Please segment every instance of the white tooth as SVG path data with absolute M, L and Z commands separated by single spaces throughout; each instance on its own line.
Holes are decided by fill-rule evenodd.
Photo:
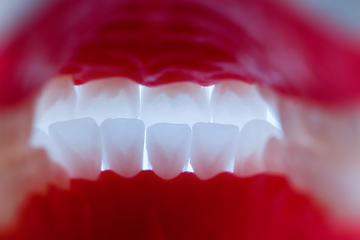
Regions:
M 48 134 L 47 134 L 42 130 L 38 128 L 34 127 L 30 141 L 30 145 L 36 148 L 43 148 L 47 153 L 52 160 L 56 161 L 57 151 L 57 150 L 55 147 Z
M 191 131 L 190 127 L 185 124 L 178 124 L 158 123 L 147 128 L 147 138 L 146 142 L 149 161 L 153 170 L 156 174 L 164 179 L 171 179 L 179 175 L 187 165 L 189 158 Z
M 138 119 L 106 119 L 101 125 L 104 153 L 107 164 L 110 169 L 125 177 L 132 177 L 139 173 L 142 169 L 144 142 L 145 127 L 143 122 Z
M 73 119 L 76 103 L 76 96 L 73 84 L 73 79 L 69 76 L 61 76 L 53 79 L 46 85 L 41 94 L 38 100 L 35 117 L 34 125 L 47 133 L 48 131 L 48 126 L 53 123 L 59 121 L 64 121 L 68 120 Z
M 83 118 L 81 119 L 71 120 L 63 122 L 58 122 L 49 126 L 49 130 L 50 136 L 55 145 L 58 150 L 56 158 L 57 161 L 61 162 L 68 171 L 70 176 L 74 178 L 82 178 L 92 180 L 96 180 L 101 170 L 101 158 L 102 160 L 101 151 L 101 139 L 100 130 L 96 122 L 90 118 Z
M 123 78 L 115 78 L 103 79 L 89 82 L 80 86 L 78 96 L 78 103 L 76 111 L 76 117 L 90 117 L 96 120 L 96 122 L 100 125 L 103 120 L 110 118 L 139 118 L 140 98 L 139 85 L 133 81 Z
M 262 119 L 266 120 L 267 116 L 267 111 L 265 103 L 258 93 L 255 86 L 243 82 L 237 81 L 223 81 L 217 84 L 216 84 L 213 90 L 211 98 L 211 111 L 213 122 L 225 124 L 232 124 L 241 127 L 247 122 L 253 119 Z
M 170 123 L 183 123 L 191 126 L 196 122 L 206 122 L 210 121 L 209 103 L 205 89 L 199 85 L 192 83 L 185 82 L 181 83 L 177 83 L 167 84 L 163 86 L 150 88 L 144 87 L 141 98 L 141 109 L 140 118 L 144 121 L 146 126 L 149 126 L 154 124 L 163 122 Z
M 239 132 L 239 127 L 232 125 L 225 125 L 213 123 L 195 123 L 193 127 L 190 155 L 190 161 L 196 175 L 201 179 L 208 179 L 216 175 L 221 172 L 229 169 L 233 163 L 236 142 Z
M 263 99 L 265 100 L 267 108 L 273 118 L 278 122 L 280 122 L 279 111 L 279 94 L 276 94 L 274 91 L 262 86 L 257 86 L 257 89 Z
M 272 137 L 282 138 L 282 133 L 278 129 L 271 124 L 266 121 L 257 119 L 249 122 L 245 124 L 243 128 L 241 129 L 237 143 L 237 146 L 235 158 L 235 166 L 234 173 L 239 176 L 248 176 L 256 174 L 262 172 L 266 170 L 265 165 L 263 158 L 264 150 L 269 139 Z

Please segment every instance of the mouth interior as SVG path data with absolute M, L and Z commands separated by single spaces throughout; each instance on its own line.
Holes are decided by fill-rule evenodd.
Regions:
M 307 96 L 318 101 L 332 101 L 345 96 L 353 97 L 359 88 L 358 79 L 354 80 L 356 61 L 342 61 L 353 63 L 343 67 L 334 61 L 336 67 L 323 66 L 317 57 L 303 55 L 315 49 L 333 49 L 333 43 L 299 26 L 298 22 L 281 20 L 273 16 L 281 16 L 288 20 L 288 15 L 279 13 L 276 7 L 261 2 L 258 6 L 239 1 L 238 12 L 231 11 L 231 4 L 216 12 L 211 4 L 203 6 L 186 3 L 174 5 L 127 3 L 112 8 L 109 0 L 105 8 L 83 1 L 72 3 L 64 1 L 54 15 L 22 36 L 20 41 L 14 44 L 15 53 L 24 51 L 27 60 L 10 57 L 0 69 L 0 73 L 17 72 L 20 79 L 1 83 L 4 89 L 12 90 L 0 96 L 1 103 L 7 104 L 33 92 L 57 70 L 65 76 L 57 77 L 46 86 L 37 106 L 35 125 L 39 129 L 33 132 L 32 144 L 46 148 L 51 159 L 62 165 L 73 180 L 70 192 L 64 192 L 60 189 L 53 189 L 47 198 L 72 195 L 89 185 L 88 194 L 100 190 L 96 185 L 103 183 L 140 181 L 142 186 L 149 180 L 159 181 L 159 177 L 140 170 L 151 169 L 163 179 L 173 179 L 171 183 L 186 182 L 196 176 L 185 172 L 192 169 L 197 177 L 211 182 L 193 181 L 208 190 L 227 177 L 222 171 L 229 171 L 238 176 L 253 176 L 267 171 L 268 165 L 264 163 L 268 145 L 276 149 L 282 135 L 268 121 L 268 110 L 254 88 L 241 82 L 225 82 L 226 79 L 245 79 L 250 83 L 256 82 L 266 89 L 270 87 L 293 96 Z M 285 132 L 292 141 L 271 152 L 287 153 L 282 158 L 312 159 L 312 152 L 300 151 L 288 148 L 298 137 L 302 140 L 312 135 L 311 129 L 318 133 L 327 128 L 310 121 L 310 127 L 295 117 L 293 123 L 287 121 L 284 125 Z M 57 19 L 62 19 L 72 7 L 81 10 L 55 32 L 41 24 L 57 23 Z M 292 165 L 303 175 L 301 182 L 308 177 L 315 182 L 319 179 L 315 172 L 307 176 L 306 167 Z M 255 180 L 263 177 L 255 176 L 244 192 L 238 191 L 243 197 L 254 188 L 260 189 Z M 283 103 L 282 119 L 291 119 L 287 113 L 291 112 L 291 104 Z M 340 50 L 334 59 L 352 59 L 357 57 Z M 117 173 L 120 177 L 108 171 L 102 173 L 99 180 L 94 182 L 78 179 L 97 180 L 102 166 Z M 256 16 L 267 16 L 271 20 L 249 21 L 257 17 L 249 17 L 249 11 Z M 25 45 L 22 39 L 30 39 L 34 42 L 51 44 Z M 323 72 L 328 72 L 334 79 L 344 79 L 344 83 L 340 89 L 337 82 Z M 214 89 L 209 100 L 205 86 L 213 85 Z M 40 210 L 42 198 L 35 200 L 35 212 Z M 299 136 L 290 129 L 303 129 L 306 134 Z M 229 192 L 224 199 L 241 201 Z M 309 59 L 314 61 L 311 69 L 298 63 L 309 63 Z M 269 26 L 268 22 L 279 25 L 279 32 Z M 320 143 L 328 144 L 323 138 L 327 134 L 320 134 Z M 121 199 L 121 193 L 114 190 L 119 185 L 110 187 Z M 221 195 L 223 185 L 213 192 Z M 294 34 L 289 39 L 280 37 L 289 35 L 288 31 Z M 9 50 L 8 56 L 20 56 Z M 323 189 L 321 183 L 313 189 Z M 215 205 L 222 206 L 223 202 L 219 200 Z M 245 219 L 257 215 L 252 212 Z M 142 158 L 148 153 L 148 162 Z M 194 210 L 200 215 L 206 216 L 203 212 Z M 313 184 L 307 179 L 305 186 Z M 279 196 L 270 190 L 272 197 Z M 342 75 L 341 69 L 350 74 Z M 164 85 L 156 88 L 148 88 L 156 85 Z M 119 136 L 127 136 L 126 141 Z M 79 86 L 74 90 L 73 83 Z M 131 165 L 126 159 L 133 160 Z M 83 201 L 89 202 L 90 196 Z M 39 72 L 38 66 L 44 67 Z M 159 225 L 166 225 L 163 220 Z M 286 190 L 287 186 L 279 184 Z M 251 195 L 250 199 L 259 197 Z M 168 211 L 177 207 L 171 206 Z M 249 121 L 256 118 L 261 120 Z
M 262 98 L 254 85 L 236 81 L 224 81 L 214 86 L 206 87 L 187 82 L 168 84 L 158 87 L 146 87 L 124 78 L 113 78 L 91 81 L 82 85 L 73 86 L 73 77 L 55 77 L 42 92 L 35 111 L 34 131 L 31 141 L 33 146 L 45 148 L 53 160 L 64 166 L 73 178 L 96 179 L 100 170 L 110 169 L 125 177 L 132 177 L 142 170 L 153 170 L 165 179 L 174 178 L 183 171 L 194 171 L 192 164 L 195 164 L 200 178 L 209 179 L 223 171 L 234 172 L 234 165 L 238 175 L 252 175 L 266 171 L 262 160 L 264 148 L 268 140 L 272 137 L 282 138 L 281 125 L 271 114 L 266 103 Z M 242 170 L 244 164 L 249 166 L 248 172 Z M 94 173 L 87 175 L 91 168 Z M 270 123 L 270 119 L 277 127 Z

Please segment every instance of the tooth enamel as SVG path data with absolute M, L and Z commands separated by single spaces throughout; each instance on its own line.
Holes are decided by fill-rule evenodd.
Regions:
M 149 161 L 153 170 L 156 174 L 164 179 L 171 179 L 179 175 L 187 165 L 189 158 L 191 131 L 190 127 L 185 124 L 176 124 L 158 123 L 147 128 L 147 138 L 146 142 Z
M 80 86 L 78 96 L 78 103 L 76 111 L 76 118 L 86 117 L 90 117 L 96 120 L 96 122 L 100 125 L 103 120 L 110 118 L 138 118 L 139 116 L 140 101 L 139 84 L 124 78 L 111 78 L 99 80 L 89 82 Z
M 262 172 L 266 170 L 265 164 L 263 161 L 263 156 L 265 147 L 269 139 L 272 137 L 282 138 L 282 133 L 278 129 L 271 124 L 266 121 L 262 120 L 252 120 L 244 125 L 240 132 L 237 144 L 235 159 L 234 173 L 239 176 L 250 176 Z
M 255 86 L 245 83 L 238 81 L 223 81 L 217 84 L 216 84 L 213 90 L 210 103 L 213 122 L 225 124 L 232 124 L 241 127 L 247 122 L 253 119 L 262 119 L 266 120 L 267 116 L 267 111 L 265 103 L 260 96 L 257 91 Z
M 34 125 L 47 133 L 49 125 L 55 122 L 68 120 L 73 119 L 76 103 L 76 96 L 75 91 L 73 85 L 73 79 L 69 76 L 61 76 L 53 79 L 46 85 L 41 94 L 38 100 L 35 115 Z
M 96 180 L 101 170 L 101 163 L 102 155 L 100 129 L 95 121 L 90 118 L 81 118 L 83 119 L 70 120 L 63 122 L 59 122 L 49 125 L 49 134 L 57 150 L 55 160 L 59 162 L 68 170 L 70 177 L 77 178 L 82 178 L 92 180 Z
M 184 82 L 182 83 L 177 83 L 167 84 L 160 87 L 150 88 L 144 87 L 141 98 L 141 108 L 140 117 L 144 122 L 147 127 L 154 124 L 163 122 L 170 123 L 182 123 L 187 124 L 190 126 L 197 122 L 206 122 L 210 121 L 209 103 L 205 89 L 197 84 Z
M 196 175 L 201 179 L 208 179 L 223 171 L 230 169 L 234 158 L 236 141 L 239 133 L 239 127 L 232 125 L 225 125 L 213 123 L 197 123 L 193 125 L 190 155 L 190 161 Z
M 49 156 L 49 158 L 55 161 L 57 152 L 53 143 L 48 135 L 42 130 L 38 128 L 34 127 L 30 141 L 30 146 L 34 147 L 35 148 L 42 148 L 46 151 Z
M 145 127 L 143 121 L 136 119 L 107 119 L 100 126 L 102 134 L 104 155 L 108 167 L 112 170 L 125 177 L 132 177 L 139 173 L 142 169 L 144 142 Z
M 271 116 L 278 122 L 280 122 L 279 111 L 279 96 L 273 91 L 265 87 L 259 86 L 258 85 L 257 89 L 263 99 L 264 99 L 269 112 L 270 112 Z

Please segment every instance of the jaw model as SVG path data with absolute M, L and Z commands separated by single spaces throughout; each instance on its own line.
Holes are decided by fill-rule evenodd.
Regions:
M 38 11 L 32 11 L 1 39 L 0 56 L 0 229 L 5 237 L 20 239 L 33 236 L 48 239 L 60 232 L 79 238 L 107 237 L 170 239 L 236 239 L 292 239 L 340 239 L 359 236 L 356 231 L 360 214 L 360 165 L 359 161 L 360 125 L 359 101 L 360 91 L 360 47 L 356 33 L 320 12 L 296 2 L 227 0 L 223 1 L 166 1 L 62 0 L 51 2 L 42 1 Z M 267 108 L 281 123 L 282 131 L 267 122 Z M 142 171 L 144 142 L 148 159 L 149 171 Z M 101 166 L 109 171 L 100 172 Z

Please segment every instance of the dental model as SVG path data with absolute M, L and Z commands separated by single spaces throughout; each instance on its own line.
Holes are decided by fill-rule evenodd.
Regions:
M 9 17 L 0 9 L 0 239 L 291 239 L 360 239 L 360 102 L 360 52 L 358 7 L 330 0 L 326 7 L 318 1 L 306 4 L 299 1 L 255 0 L 195 0 L 154 1 L 148 0 L 41 0 L 17 1 L 8 2 Z M 331 10 L 348 6 L 348 14 L 331 15 Z

